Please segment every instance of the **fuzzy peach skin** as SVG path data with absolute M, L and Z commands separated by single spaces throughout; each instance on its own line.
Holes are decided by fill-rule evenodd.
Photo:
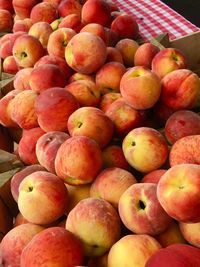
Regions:
M 96 84 L 99 88 L 102 95 L 108 93 L 112 92 L 119 93 L 120 89 L 120 82 L 122 77 L 126 71 L 126 69 L 123 64 L 122 64 L 118 62 L 110 62 L 105 64 L 97 71 L 95 78 Z
M 161 167 L 165 162 L 168 156 L 168 146 L 164 138 L 160 132 L 152 128 L 146 127 L 139 127 L 134 129 L 127 134 L 123 141 L 122 146 L 125 158 L 132 167 L 141 172 L 146 173 L 157 169 Z
M 6 267 L 11 266 L 16 267 L 20 267 L 20 260 L 21 254 L 23 250 L 26 246 L 32 239 L 35 235 L 44 230 L 45 229 L 41 226 L 29 223 L 25 224 L 24 224 L 17 226 L 11 230 L 6 234 L 1 242 L 0 249 L 0 263 L 1 265 Z
M 80 16 L 74 13 L 75 14 L 70 14 L 66 16 L 63 18 L 62 19 L 58 26 L 58 28 L 68 28 L 72 29 L 77 33 L 79 33 L 81 29 L 82 29 L 84 25 L 81 20 Z
M 119 50 L 119 51 L 122 56 L 123 62 L 126 67 L 133 67 L 134 65 L 134 58 L 137 51 L 139 47 L 139 44 L 135 41 L 131 39 L 127 38 L 119 40 L 115 46 L 115 48 Z
M 161 102 L 163 102 L 167 107 L 175 109 L 173 110 L 189 109 L 195 106 L 195 105 L 197 101 L 200 89 L 200 81 L 198 75 L 193 72 L 187 69 L 179 69 L 181 70 L 176 70 L 166 75 L 165 76 L 162 80 L 162 85 Z
M 55 159 L 57 152 L 59 148 L 62 143 L 69 138 L 69 135 L 66 133 L 58 131 L 50 131 L 52 132 L 48 132 L 40 137 L 37 141 L 36 146 L 36 155 L 39 163 L 47 170 L 52 173 L 55 173 Z
M 0 31 L 3 32 L 11 32 L 11 31 L 13 27 L 13 20 L 12 15 L 8 10 L 0 9 Z
M 153 171 L 152 171 L 143 176 L 143 177 L 140 182 L 145 183 L 153 183 L 157 184 L 162 176 L 167 170 L 163 169 L 158 169 Z
M 22 0 L 14 0 L 12 1 L 15 13 L 20 19 L 27 18 L 31 17 L 30 16 L 31 11 L 34 6 L 39 2 L 41 1 L 39 0 L 28 0 L 30 1 Z
M 110 248 L 120 237 L 121 230 L 120 229 L 120 220 L 119 216 L 117 212 L 111 204 L 106 201 L 102 199 L 92 198 L 87 198 L 80 201 L 71 211 L 68 215 L 66 222 L 66 229 L 73 233 L 74 235 L 82 241 L 84 249 L 84 255 L 89 256 L 100 256 L 107 252 Z
M 122 56 L 120 52 L 117 48 L 113 47 L 107 47 L 107 55 L 106 62 L 118 62 L 123 64 L 123 60 Z
M 82 12 L 81 14 L 82 20 L 84 24 L 95 23 L 99 24 L 103 26 L 107 26 L 110 24 L 111 16 L 111 10 L 109 4 L 104 0 L 87 0 L 84 4 L 82 8 Z
M 48 41 L 47 50 L 49 55 L 60 56 L 58 57 L 65 58 L 65 49 L 69 41 L 76 33 L 75 31 L 69 28 L 60 28 L 51 33 L 51 34 Z
M 16 61 L 19 66 L 24 68 L 29 67 L 33 67 L 36 62 L 44 55 L 44 49 L 42 45 L 38 39 L 32 36 L 27 34 L 23 34 L 23 35 L 18 37 L 15 42 L 13 46 L 12 52 L 14 57 Z
M 200 139 L 200 135 L 190 135 L 192 136 L 187 136 L 183 137 L 175 142 L 171 148 L 169 156 L 169 160 L 170 166 L 174 166 L 180 164 L 186 164 L 184 163 L 191 164 L 200 164 L 200 158 L 199 151 L 197 148 L 199 147 Z
M 196 164 L 179 164 L 168 169 L 166 173 L 162 177 L 159 182 L 157 186 L 157 196 L 160 203 L 165 210 L 170 216 L 178 221 L 189 223 L 194 223 L 199 222 L 200 218 L 200 202 L 199 198 L 200 190 L 200 181 L 199 177 L 200 173 L 200 166 Z
M 28 34 L 37 38 L 40 42 L 44 48 L 45 49 L 47 48 L 47 44 L 50 36 L 53 31 L 49 23 L 41 21 L 42 22 L 37 22 L 33 24 L 30 28 L 28 32 Z
M 37 115 L 35 109 L 35 104 L 37 96 L 38 96 L 37 93 L 31 90 L 24 90 L 17 94 L 14 98 L 10 103 L 10 115 L 12 120 L 17 123 L 18 126 L 23 129 L 31 129 L 37 127 L 38 127 L 38 120 Z
M 50 131 L 67 131 L 67 124 L 69 116 L 77 109 L 78 109 L 79 105 L 76 99 L 71 93 L 66 91 L 62 88 L 57 87 L 53 87 L 44 91 L 37 97 L 35 105 L 35 108 L 38 119 L 38 122 L 40 126 L 43 130 L 47 132 Z
M 16 74 L 14 78 L 13 84 L 14 88 L 14 89 L 22 91 L 20 90 L 29 90 L 31 89 L 29 83 L 30 75 L 33 69 L 34 68 L 23 68 L 25 69 L 20 69 Z
M 106 41 L 106 32 L 105 28 L 101 25 L 97 23 L 89 23 L 85 25 L 85 27 L 84 25 L 80 31 L 81 32 L 88 32 L 93 33 L 100 37 L 105 43 Z
M 59 16 L 64 18 L 65 17 L 68 15 L 72 14 L 76 14 L 77 15 L 81 18 L 81 14 L 82 6 L 80 2 L 81 1 L 75 0 L 62 0 L 58 6 L 57 11 L 58 9 Z
M 164 232 L 160 233 L 160 234 L 155 236 L 156 240 L 163 246 L 161 247 L 168 247 L 170 245 L 180 243 L 186 243 L 186 241 L 183 236 L 183 235 L 180 230 L 179 225 L 175 220 L 173 220 Z
M 157 241 L 157 240 L 152 237 L 148 235 L 136 235 L 130 234 L 123 237 L 111 247 L 111 248 L 108 255 L 108 260 L 107 267 L 122 267 L 131 266 L 144 267 L 148 259 L 157 251 L 161 248 L 161 246 Z
M 22 253 L 21 258 L 20 267 L 34 267 L 38 266 L 43 267 L 53 267 L 57 266 L 62 267 L 70 267 L 83 264 L 83 251 L 81 242 L 72 234 L 68 231 L 61 227 L 51 227 L 46 229 L 36 236 L 32 240 L 24 249 Z
M 27 165 L 37 164 L 38 162 L 36 155 L 35 149 L 37 140 L 41 136 L 45 133 L 40 127 L 36 127 L 28 130 L 23 130 L 23 134 L 19 142 L 18 147 L 18 153 L 21 160 Z
M 180 230 L 183 236 L 187 242 L 196 247 L 200 248 L 200 231 L 200 222 L 194 223 L 186 223 L 180 222 L 179 225 Z
M 178 140 L 183 137 L 191 135 L 199 135 L 200 133 L 200 116 L 196 113 L 192 111 L 188 110 L 181 110 L 173 113 L 168 119 L 165 125 L 165 130 L 164 128 L 166 138 L 170 144 L 173 144 Z
M 122 194 L 133 184 L 137 183 L 137 181 L 135 177 L 129 172 L 123 169 L 117 168 L 118 167 L 115 167 L 111 168 L 107 168 L 102 171 L 96 178 L 93 182 L 91 186 L 90 192 L 90 196 L 93 197 L 97 198 L 101 198 L 107 201 L 112 204 L 115 208 L 119 208 L 118 207 L 119 200 Z
M 126 160 L 124 156 L 123 150 L 122 150 L 121 146 L 115 145 L 109 145 L 102 150 L 103 164 L 104 168 L 113 167 L 122 168 L 120 169 L 129 170 L 130 168 L 130 166 Z
M 185 244 L 174 244 L 159 250 L 153 255 L 152 255 L 146 263 L 145 267 L 155 267 L 159 266 L 160 267 L 168 267 L 170 263 L 170 267 L 184 267 L 199 266 L 200 264 L 200 250 L 192 246 Z
M 113 122 L 115 129 L 115 135 L 119 137 L 124 137 L 131 130 L 139 126 L 142 119 L 139 111 L 134 109 L 133 107 L 126 102 L 123 98 L 119 98 L 110 105 L 105 113 L 111 120 Z
M 187 68 L 187 61 L 184 55 L 180 50 L 173 48 L 165 48 L 156 54 L 152 61 L 151 66 L 153 72 L 157 74 L 160 78 L 162 78 L 167 74 L 173 71 L 178 69 L 182 69 Z
M 85 107 L 95 107 L 99 104 L 101 97 L 100 90 L 98 86 L 95 83 L 92 77 L 91 76 L 87 77 L 82 76 L 82 78 L 80 73 L 79 77 L 78 77 L 78 73 L 76 73 L 77 74 L 76 76 L 70 77 L 69 81 L 70 83 L 65 87 L 65 91 L 66 90 L 72 94 L 77 100 L 80 106 Z M 76 79 L 78 80 L 73 81 L 71 80 Z M 81 74 L 83 75 L 85 75 L 85 74 Z
M 68 192 L 66 187 L 61 179 L 55 175 L 51 173 L 44 171 L 37 171 L 30 174 L 23 179 L 20 184 L 19 189 L 18 204 L 19 210 L 26 220 L 32 223 L 43 225 L 51 223 L 55 221 L 65 213 L 68 201 Z
M 76 71 L 82 73 L 86 74 L 90 74 L 97 71 L 105 62 L 107 54 L 106 53 L 106 46 L 103 40 L 95 34 L 87 32 L 81 32 L 72 37 L 65 49 L 65 58 L 69 66 Z M 87 49 L 83 50 L 83 47 L 87 47 Z
M 18 201 L 19 190 L 19 186 L 21 182 L 25 177 L 34 172 L 39 171 L 45 171 L 45 168 L 42 166 L 38 164 L 32 164 L 34 165 L 26 166 L 21 170 L 15 174 L 13 176 L 11 180 L 10 186 L 11 192 L 13 197 L 16 202 Z
M 68 130 L 70 135 L 73 136 L 86 136 L 94 140 L 98 143 L 101 148 L 105 147 L 111 140 L 113 136 L 114 128 L 112 121 L 100 110 L 98 108 L 92 107 L 81 107 L 72 113 L 69 118 L 67 124 Z
M 77 185 L 91 183 L 96 177 L 100 171 L 102 167 L 103 162 L 102 161 L 102 153 L 100 148 L 98 144 L 92 139 L 88 137 L 84 136 L 75 136 L 70 138 L 63 143 L 58 150 L 55 161 L 55 169 L 58 176 L 64 180 L 64 182 L 73 185 Z
M 6 57 L 3 62 L 3 72 L 15 75 L 19 70 L 19 66 L 18 66 L 14 57 L 14 56 L 11 55 L 11 56 Z
M 109 108 L 113 102 L 114 102 L 118 99 L 122 97 L 120 93 L 107 93 L 103 95 L 102 94 L 101 99 L 99 104 L 99 108 L 104 112 L 106 112 Z
M 58 17 L 57 10 L 54 6 L 47 2 L 43 2 L 39 3 L 33 7 L 30 14 L 30 18 L 34 24 L 38 22 L 46 22 L 50 24 L 52 22 Z
M 30 18 L 26 18 L 24 19 L 20 19 L 14 22 L 13 29 L 12 28 L 13 32 L 13 33 L 21 31 L 26 32 L 28 32 L 30 28 L 33 24 Z
M 166 230 L 170 223 L 171 223 L 172 219 L 164 210 L 158 201 L 156 193 L 157 189 L 157 185 L 152 183 L 136 183 L 127 188 L 126 191 L 120 196 L 118 208 L 120 217 L 122 221 L 127 228 L 134 233 L 139 234 L 147 234 L 153 236 L 157 235 Z
M 154 57 L 160 50 L 157 46 L 151 43 L 147 42 L 139 46 L 134 56 L 134 65 L 137 66 L 143 66 L 148 68 L 151 69 L 151 64 Z
M 160 98 L 161 90 L 161 82 L 159 78 L 152 72 L 148 69 L 145 68 L 141 66 L 135 66 L 137 67 L 130 68 L 122 77 L 120 84 L 120 91 L 125 100 L 126 101 L 134 108 L 139 110 L 143 110 L 148 109 L 154 106 L 159 99 Z

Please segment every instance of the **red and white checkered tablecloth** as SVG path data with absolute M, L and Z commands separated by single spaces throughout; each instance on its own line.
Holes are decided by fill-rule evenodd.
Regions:
M 113 0 L 121 10 L 133 16 L 139 24 L 140 34 L 145 40 L 149 40 L 154 37 L 162 33 L 169 33 L 169 38 L 172 40 L 189 34 L 194 32 L 199 31 L 199 28 L 186 19 L 175 11 L 159 0 Z

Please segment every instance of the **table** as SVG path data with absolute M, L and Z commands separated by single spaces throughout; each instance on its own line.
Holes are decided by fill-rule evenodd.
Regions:
M 168 33 L 171 40 L 199 31 L 199 28 L 186 19 L 175 11 L 159 0 L 114 0 L 114 1 L 120 9 L 128 14 L 132 15 L 136 20 L 139 25 L 140 33 L 143 39 L 147 41 L 156 36 L 163 33 Z

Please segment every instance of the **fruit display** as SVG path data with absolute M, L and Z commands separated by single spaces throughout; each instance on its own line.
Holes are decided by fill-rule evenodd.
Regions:
M 139 23 L 130 15 L 120 10 L 116 3 L 109 0 L 0 0 L 0 38 L 1 78 L 6 74 L 11 76 L 11 82 L 5 90 L 1 80 L 0 113 L 0 148 L 10 153 L 20 165 L 11 175 L 9 165 L 4 164 L 5 157 L 0 158 L 0 183 L 3 176 L 7 177 L 6 192 L 2 190 L 2 182 L 0 188 L 0 267 L 162 267 L 170 265 L 174 267 L 200 267 L 200 154 L 199 150 L 200 136 L 200 117 L 199 112 L 200 80 L 196 72 L 188 67 L 188 59 L 182 50 L 172 47 L 165 47 L 154 42 L 141 40 Z M 16 215 L 9 210 L 9 205 L 4 198 L 9 191 L 16 209 Z

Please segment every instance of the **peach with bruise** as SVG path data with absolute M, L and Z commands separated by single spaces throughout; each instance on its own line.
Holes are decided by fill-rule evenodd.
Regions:
M 119 98 L 110 105 L 106 111 L 105 114 L 110 118 L 113 123 L 115 128 L 115 132 L 116 136 L 121 137 L 123 137 L 131 130 L 138 127 L 140 125 L 141 117 L 139 111 L 134 109 L 133 107 L 126 102 L 123 98 Z
M 6 57 L 3 62 L 3 72 L 15 75 L 18 71 L 19 70 L 19 66 L 18 66 L 14 57 L 14 56 L 11 55 L 11 56 Z
M 77 78 L 77 76 L 76 74 L 75 80 L 76 78 L 79 80 L 75 81 L 74 81 L 69 84 L 65 87 L 65 90 L 71 93 L 77 100 L 80 106 L 85 106 L 96 107 L 98 104 L 100 100 L 100 92 L 99 88 L 92 79 L 93 78 L 88 79 L 84 79 L 84 77 L 82 77 L 83 79 Z
M 119 200 L 122 195 L 129 187 L 137 182 L 136 178 L 129 172 L 123 169 L 115 167 L 111 168 L 107 168 L 102 171 L 96 178 L 93 182 L 90 189 L 90 196 L 96 198 L 100 198 L 106 200 L 116 208 L 118 208 Z
M 33 7 L 30 14 L 30 18 L 34 24 L 38 22 L 45 22 L 50 23 L 54 21 L 58 16 L 56 8 L 54 6 L 47 2 L 43 2 L 39 3 Z
M 33 24 L 30 18 L 26 18 L 24 19 L 20 19 L 14 22 L 13 29 L 12 28 L 13 32 L 13 33 L 21 31 L 26 32 L 28 32 L 30 28 Z
M 52 132 L 48 132 L 40 137 L 37 141 L 36 146 L 36 155 L 39 162 L 43 167 L 47 170 L 52 173 L 55 173 L 55 168 L 54 164 L 56 155 L 59 148 L 62 143 L 69 138 L 69 135 L 67 133 L 56 131 L 50 131 Z
M 120 237 L 120 220 L 119 216 L 117 212 L 111 204 L 106 201 L 102 199 L 92 198 L 87 198 L 80 201 L 71 211 L 68 215 L 66 222 L 66 229 L 73 233 L 76 237 L 80 239 L 83 244 L 84 250 L 84 254 L 87 256 L 100 256 L 107 252 L 110 248 Z
M 24 90 L 17 94 L 14 98 L 10 104 L 10 111 L 11 119 L 15 122 L 23 129 L 29 129 L 34 128 L 38 126 L 38 119 L 35 110 L 35 104 L 38 94 L 31 90 Z
M 112 138 L 114 129 L 112 121 L 100 110 L 98 108 L 92 107 L 81 107 L 72 113 L 69 118 L 67 124 L 68 130 L 71 136 L 86 136 L 94 140 L 98 143 L 101 148 L 105 147 L 111 140 Z
M 145 68 L 141 66 L 137 66 L 132 68 L 131 68 L 123 75 L 121 80 L 120 83 L 120 91 L 125 100 L 126 101 L 134 108 L 139 110 L 143 110 L 151 108 L 156 104 L 160 97 L 161 93 L 161 82 L 159 78 L 152 72 L 148 69 Z
M 200 228 L 200 222 L 194 223 L 187 223 L 179 222 L 179 227 L 182 234 L 186 241 L 190 244 L 196 247 L 200 248 L 200 236 L 199 232 Z
M 51 227 L 46 229 L 32 239 L 23 251 L 21 257 L 21 267 L 25 267 L 27 266 L 32 267 L 37 266 L 44 267 L 46 266 L 51 267 L 55 266 L 66 267 L 77 266 L 82 264 L 84 258 L 82 244 L 73 234 L 61 227 Z
M 86 25 L 79 31 L 82 32 L 88 32 L 93 33 L 100 37 L 105 43 L 106 39 L 106 35 L 105 30 L 103 26 L 97 23 L 90 23 Z
M 69 28 L 60 28 L 51 33 L 51 34 L 48 41 L 47 50 L 49 55 L 52 55 L 57 56 L 63 58 L 65 58 L 65 49 L 69 41 L 76 33 L 75 31 Z
M 29 90 L 31 89 L 29 83 L 30 76 L 33 69 L 34 68 L 23 68 L 25 69 L 20 69 L 16 74 L 14 78 L 13 85 L 16 90 L 21 90 L 19 91 L 25 90 Z
M 0 31 L 3 32 L 11 32 L 11 31 L 13 27 L 13 20 L 12 15 L 9 11 L 4 9 L 0 9 Z
M 0 251 L 0 264 L 2 264 L 2 266 L 20 266 L 20 260 L 21 254 L 23 250 L 26 246 L 32 239 L 35 235 L 44 230 L 45 229 L 41 226 L 29 223 L 27 224 L 23 224 L 15 227 L 6 234 L 1 242 Z
M 95 79 L 93 75 L 89 75 L 76 72 L 72 74 L 68 80 L 68 84 L 69 83 L 82 80 L 88 80 L 94 82 L 95 82 Z
M 46 171 L 37 171 L 30 174 L 24 178 L 21 182 L 19 187 L 18 206 L 21 213 L 29 222 L 41 225 L 45 225 L 53 222 L 59 218 L 65 213 L 68 202 L 68 192 L 66 187 L 61 179 L 55 175 Z
M 99 105 L 99 108 L 104 112 L 106 112 L 109 108 L 113 102 L 114 102 L 118 99 L 122 98 L 121 94 L 119 93 L 108 93 L 104 94 L 101 98 Z
M 118 62 L 122 64 L 123 64 L 123 60 L 122 56 L 120 52 L 117 48 L 113 47 L 107 47 L 107 55 L 106 62 Z
M 189 109 L 194 107 L 197 101 L 199 93 L 200 87 L 200 82 L 199 77 L 195 73 L 188 69 L 182 69 L 178 70 L 174 70 L 174 71 L 167 74 L 162 80 L 162 85 L 161 102 L 163 102 L 167 107 L 175 109 L 173 110 Z
M 199 199 L 200 187 L 200 181 L 199 177 L 200 171 L 200 166 L 196 164 L 179 164 L 168 169 L 166 173 L 162 177 L 159 182 L 157 186 L 157 196 L 160 203 L 165 210 L 170 216 L 178 221 L 189 223 L 194 223 L 199 222 L 200 216 L 200 203 Z
M 97 87 L 99 87 L 100 91 L 102 95 L 108 93 L 112 92 L 119 93 L 120 89 L 120 82 L 122 77 L 126 71 L 126 69 L 123 64 L 122 64 L 118 62 L 111 62 L 104 64 L 98 71 L 96 74 L 95 79 Z
M 107 54 L 106 53 L 106 46 L 103 40 L 95 34 L 87 32 L 81 32 L 72 37 L 65 49 L 65 58 L 69 66 L 76 71 L 85 74 L 90 74 L 97 71 L 105 62 Z M 87 47 L 87 49 L 83 50 L 82 47 Z
M 151 67 L 153 72 L 157 74 L 160 78 L 162 78 L 167 74 L 173 71 L 178 69 L 182 69 L 187 68 L 187 62 L 186 58 L 183 53 L 179 50 L 175 48 L 165 48 L 157 53 L 153 59 L 152 62 Z
M 188 110 L 181 110 L 173 113 L 168 119 L 165 125 L 165 135 L 169 143 L 173 144 L 178 140 L 183 137 L 191 135 L 199 135 L 200 133 L 200 116 L 196 113 L 192 111 Z
M 102 161 L 102 153 L 100 148 L 98 144 L 92 139 L 86 136 L 75 136 L 69 138 L 62 144 L 58 150 L 55 161 L 55 169 L 58 176 L 64 180 L 64 182 L 73 185 L 78 185 L 91 183 L 96 177 L 100 171 L 102 167 L 103 162 Z
M 60 16 L 61 17 L 66 17 L 68 15 L 73 14 L 77 14 L 80 18 L 81 16 L 81 14 L 82 6 L 78 0 L 62 0 L 58 6 L 58 8 L 57 9 Z
M 123 141 L 122 146 L 125 158 L 132 167 L 141 172 L 146 173 L 155 170 L 159 168 L 164 164 L 168 157 L 168 146 L 162 134 L 158 131 L 152 128 L 148 127 L 138 127 L 138 128 L 131 130 L 126 136 Z
M 66 16 L 65 16 L 61 21 L 58 26 L 58 28 L 68 28 L 72 29 L 77 33 L 79 33 L 81 29 L 82 29 L 84 25 L 81 20 L 80 16 L 76 14 L 70 14 Z
M 110 24 L 111 16 L 111 10 L 109 4 L 104 0 L 87 0 L 84 4 L 82 8 L 82 14 L 81 12 L 82 20 L 84 24 L 95 23 L 99 24 L 103 26 L 107 26 Z
M 108 254 L 108 261 L 107 266 L 110 267 L 120 267 L 131 266 L 144 267 L 147 261 L 155 252 L 160 250 L 161 246 L 156 239 L 148 235 L 136 235 L 130 234 L 123 237 L 112 246 Z
M 20 19 L 29 18 L 30 16 L 31 11 L 33 7 L 37 4 L 38 4 L 39 0 L 28 0 L 30 1 L 22 0 L 13 0 L 13 6 L 15 13 Z
M 38 119 L 38 122 L 40 126 L 43 130 L 47 132 L 52 131 L 67 131 L 67 124 L 69 116 L 77 109 L 78 109 L 79 105 L 75 97 L 69 92 L 68 92 L 62 88 L 56 87 L 43 91 L 37 98 L 35 104 L 35 108 Z
M 41 136 L 45 133 L 40 127 L 36 127 L 29 130 L 23 130 L 23 133 L 18 145 L 18 153 L 21 160 L 27 165 L 37 164 L 38 162 L 35 151 L 36 143 L 40 136 Z
M 153 183 L 157 184 L 161 178 L 162 176 L 167 170 L 163 169 L 159 169 L 152 171 L 143 176 L 143 178 L 141 180 L 142 183 Z

